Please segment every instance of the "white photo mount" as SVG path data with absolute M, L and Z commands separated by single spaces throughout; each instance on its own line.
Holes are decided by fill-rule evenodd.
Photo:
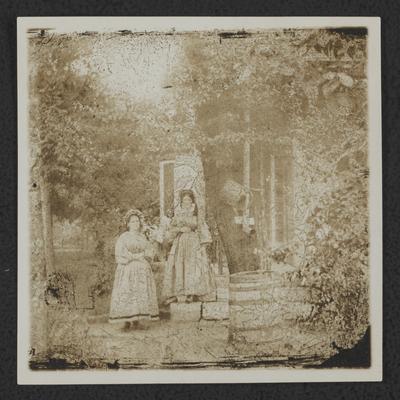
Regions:
M 350 382 L 382 380 L 382 192 L 381 141 L 381 87 L 380 46 L 380 18 L 376 17 L 242 17 L 235 18 L 229 17 L 131 17 L 24 17 L 18 19 L 18 203 L 18 384 L 128 384 L 187 383 L 245 383 L 274 382 Z M 98 370 L 33 371 L 29 366 L 31 310 L 30 287 L 30 206 L 29 199 L 30 177 L 28 158 L 30 153 L 29 136 L 29 92 L 28 31 L 40 27 L 52 29 L 52 33 L 93 32 L 113 32 L 125 29 L 138 32 L 152 31 L 165 32 L 218 31 L 277 29 L 307 29 L 361 27 L 368 29 L 367 43 L 368 49 L 368 152 L 370 172 L 369 223 L 370 251 L 370 310 L 371 332 L 371 367 L 363 369 L 341 368 L 334 369 L 266 368 L 226 369 L 192 369 L 170 370 L 166 369 Z M 160 216 L 165 216 L 164 195 L 164 167 L 175 162 L 170 160 L 160 162 Z M 233 223 L 254 225 L 256 220 L 247 213 L 242 217 L 235 218 Z

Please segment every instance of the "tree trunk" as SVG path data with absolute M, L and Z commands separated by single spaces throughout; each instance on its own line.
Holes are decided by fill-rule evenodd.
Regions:
M 55 271 L 54 260 L 53 233 L 53 229 L 51 209 L 50 198 L 50 191 L 47 183 L 41 172 L 40 177 L 40 182 L 39 183 L 41 199 L 42 224 L 43 230 L 44 249 L 45 263 L 45 273 L 47 276 Z
M 254 195 L 255 199 L 254 204 L 254 211 L 256 227 L 256 231 L 259 253 L 260 268 L 266 271 L 269 267 L 268 261 L 265 252 L 269 244 L 269 223 L 267 209 L 268 202 L 267 189 L 266 164 L 269 160 L 266 153 L 264 143 L 257 144 L 258 148 L 258 157 L 257 164 L 254 165 L 254 172 L 256 173 L 258 168 L 258 177 L 255 175 L 255 184 L 259 184 L 258 195 Z
M 30 338 L 31 354 L 32 360 L 46 358 L 48 349 L 48 323 L 47 306 L 45 300 L 45 296 L 47 283 L 44 238 L 42 211 L 41 188 L 36 182 L 40 183 L 38 167 L 31 169 L 31 179 L 34 184 L 30 192 L 30 230 L 31 244 L 30 275 L 31 279 L 30 286 L 31 290 L 30 299 L 31 306 L 30 311 Z

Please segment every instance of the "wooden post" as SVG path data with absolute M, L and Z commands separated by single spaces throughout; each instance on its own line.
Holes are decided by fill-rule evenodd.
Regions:
M 247 218 L 249 215 L 249 196 L 248 194 L 250 190 L 250 145 L 248 141 L 246 141 L 244 145 L 244 169 L 243 184 L 247 192 L 246 199 L 245 214 Z
M 165 165 L 168 164 L 174 164 L 176 160 L 164 160 L 166 161 L 162 161 L 159 163 L 160 169 L 159 181 L 160 199 L 160 217 L 165 216 L 165 182 L 164 178 L 165 174 Z
M 160 165 L 159 171 L 160 173 L 159 180 L 160 200 L 160 218 L 164 216 L 165 215 L 164 204 L 164 163 L 162 162 L 160 162 L 159 167 Z
M 246 138 L 244 145 L 244 149 L 243 172 L 243 185 L 246 191 L 245 204 L 242 223 L 243 229 L 246 233 L 249 231 L 249 223 L 248 219 L 250 214 L 249 212 L 250 200 L 250 164 L 251 166 L 250 143 Z M 246 110 L 245 115 L 245 120 L 248 132 L 250 129 L 250 114 L 249 110 Z
M 288 164 L 288 209 L 288 237 L 289 243 L 293 239 L 294 221 L 294 165 L 293 161 L 294 153 L 293 148 L 293 144 L 291 141 L 289 148 L 289 156 L 290 161 Z
M 242 220 L 242 224 L 244 232 L 249 233 L 250 199 L 250 143 L 246 140 L 244 147 L 244 153 L 243 174 L 244 172 L 243 181 L 243 185 L 246 191 L 245 200 L 244 210 Z
M 259 246 L 261 250 L 261 269 L 267 270 L 269 265 L 268 264 L 265 252 L 265 248 L 267 244 L 268 236 L 266 229 L 268 228 L 266 220 L 266 184 L 264 158 L 265 157 L 264 146 L 260 144 L 259 172 L 260 188 L 260 195 L 261 199 L 260 204 L 260 208 L 261 220 L 259 224 L 260 232 L 258 232 L 259 240 Z

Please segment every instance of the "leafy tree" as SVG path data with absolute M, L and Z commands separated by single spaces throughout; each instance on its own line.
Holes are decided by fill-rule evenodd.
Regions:
M 31 113 L 31 139 L 36 152 L 33 158 L 33 168 L 40 171 L 42 179 L 41 191 L 47 193 L 46 202 L 41 207 L 47 211 L 47 221 L 50 221 L 46 242 L 52 244 L 51 221 L 53 216 L 70 221 L 79 219 L 82 226 L 100 236 L 110 236 L 110 230 L 116 234 L 122 213 L 132 206 L 142 207 L 154 200 L 157 189 L 152 183 L 157 175 L 156 166 L 142 167 L 147 163 L 148 157 L 155 150 L 148 146 L 137 117 L 141 112 L 145 113 L 145 105 L 141 110 L 130 108 L 122 110 L 117 106 L 116 101 L 99 82 L 99 74 L 89 69 L 79 70 L 79 62 L 88 58 L 90 54 L 90 38 L 75 36 L 51 38 L 36 37 L 31 39 L 31 92 L 32 96 Z M 54 267 L 48 266 L 50 272 Z

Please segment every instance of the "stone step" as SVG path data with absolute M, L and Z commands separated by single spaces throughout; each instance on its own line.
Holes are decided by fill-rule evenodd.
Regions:
M 245 272 L 241 272 L 230 275 L 230 279 L 231 283 L 255 282 L 266 281 L 271 280 L 271 278 L 273 274 L 271 271 L 263 271 L 257 272 L 251 271 L 247 271 Z
M 262 281 L 258 282 L 250 282 L 232 283 L 232 281 L 229 285 L 230 290 L 236 291 L 255 290 L 260 290 L 267 289 L 272 286 L 266 282 Z
M 206 320 L 220 320 L 229 319 L 229 306 L 228 302 L 220 302 L 216 301 L 218 302 L 211 302 L 203 303 L 202 306 L 202 318 Z
M 227 287 L 217 287 L 216 291 L 217 301 L 220 301 L 225 302 L 229 301 L 229 288 Z
M 242 302 L 251 302 L 255 301 L 266 300 L 266 301 L 271 299 L 271 294 L 269 293 L 265 290 L 256 290 L 252 289 L 254 290 L 238 291 L 232 291 L 231 289 L 230 298 L 230 304 L 234 304 Z
M 170 319 L 173 321 L 199 321 L 201 317 L 202 302 L 194 302 L 192 303 L 171 303 L 170 308 Z
M 231 290 L 241 291 L 248 290 L 253 290 L 258 289 L 262 290 L 270 288 L 283 287 L 289 287 L 287 288 L 295 287 L 299 287 L 299 282 L 293 282 L 285 278 L 281 277 L 282 278 L 271 280 L 248 281 L 242 282 L 234 282 L 230 281 L 229 286 Z

